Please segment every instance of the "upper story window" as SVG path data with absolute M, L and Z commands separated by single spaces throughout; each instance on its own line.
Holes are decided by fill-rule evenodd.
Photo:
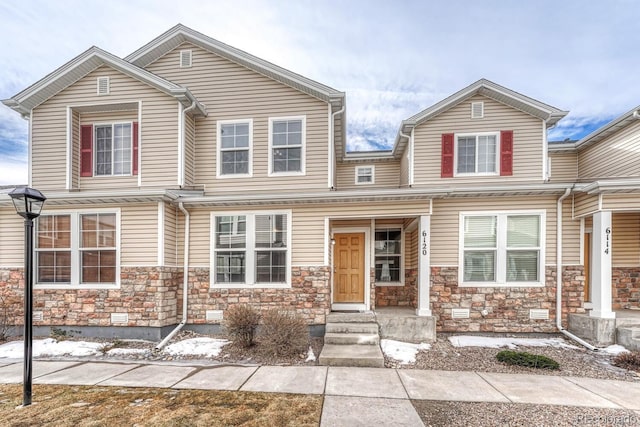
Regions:
M 295 117 L 269 118 L 269 175 L 303 175 L 305 172 L 305 158 L 306 120 L 305 116 Z
M 125 176 L 137 174 L 137 123 L 127 122 L 129 123 L 121 123 L 86 125 L 81 126 L 80 157 L 81 176 Z
M 462 213 L 460 217 L 460 257 L 461 273 L 460 282 L 462 286 L 501 285 L 524 286 L 544 284 L 543 255 L 544 241 L 544 212 L 524 212 L 514 211 L 502 213 Z
M 253 122 L 250 118 L 246 120 L 222 121 L 218 121 L 218 158 L 217 177 L 225 177 L 252 176 L 252 171 L 251 163 L 252 159 L 252 144 Z
M 455 148 L 456 152 L 456 174 L 496 174 L 498 162 L 498 134 L 494 134 L 456 135 L 456 144 Z
M 374 166 L 357 166 L 355 169 L 355 184 L 374 184 Z

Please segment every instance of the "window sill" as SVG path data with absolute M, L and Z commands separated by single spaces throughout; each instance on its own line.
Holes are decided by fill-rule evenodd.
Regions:
M 222 174 L 215 177 L 218 179 L 224 179 L 243 178 L 251 178 L 254 176 L 251 174 Z
M 267 177 L 279 177 L 284 176 L 282 177 L 293 176 L 304 176 L 307 174 L 306 173 L 302 171 L 300 172 L 270 172 Z
M 34 289 L 54 289 L 73 290 L 96 289 L 119 289 L 121 285 L 117 283 L 113 283 L 81 284 L 55 284 L 43 283 L 39 283 L 34 285 Z
M 454 174 L 454 178 L 459 177 L 480 177 L 499 176 L 501 175 L 497 172 L 488 172 L 484 173 L 458 173 Z
M 398 287 L 404 286 L 404 283 L 402 282 L 375 282 L 375 286 L 378 287 L 389 287 L 393 286 Z
M 249 284 L 239 283 L 219 284 L 215 284 L 210 284 L 210 289 L 286 289 L 291 288 L 291 284 L 287 283 L 263 283 Z
M 514 288 L 537 287 L 545 287 L 545 284 L 540 282 L 508 282 L 504 283 L 490 282 L 460 282 L 457 287 L 486 287 L 484 288 L 493 287 L 510 287 Z

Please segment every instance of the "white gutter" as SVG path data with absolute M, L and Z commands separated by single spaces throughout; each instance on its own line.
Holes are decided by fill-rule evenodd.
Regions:
M 183 271 L 183 296 L 182 319 L 180 323 L 155 347 L 156 350 L 160 350 L 180 331 L 187 321 L 187 311 L 188 305 L 187 300 L 188 296 L 189 258 L 189 250 L 190 240 L 189 236 L 190 230 L 190 214 L 184 207 L 181 201 L 178 206 L 185 216 L 184 260 Z
M 562 201 L 570 195 L 572 188 L 570 187 L 566 188 L 565 192 L 557 201 L 557 212 L 556 210 L 557 222 L 556 263 L 556 325 L 559 332 L 582 345 L 592 351 L 597 351 L 597 348 L 563 328 L 562 323 L 562 282 L 563 284 L 562 264 Z
M 330 149 L 329 170 L 329 190 L 335 190 L 335 177 L 336 163 L 335 159 L 336 155 L 335 150 L 335 134 L 334 127 L 335 117 L 339 114 L 343 114 L 347 106 L 343 105 L 341 109 L 331 114 L 330 130 L 330 142 L 331 140 Z M 347 141 L 343 141 L 343 145 L 345 145 Z M 344 120 L 343 125 L 344 127 Z

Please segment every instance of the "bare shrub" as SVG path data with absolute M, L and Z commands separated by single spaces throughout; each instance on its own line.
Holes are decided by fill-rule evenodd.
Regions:
M 624 352 L 619 354 L 613 358 L 614 365 L 618 366 L 625 369 L 639 371 L 640 373 L 640 351 L 634 351 L 630 352 Z
M 307 350 L 309 343 L 309 332 L 305 320 L 294 312 L 281 309 L 271 309 L 264 314 L 262 324 L 260 331 L 260 344 L 264 352 L 270 355 L 277 356 L 289 356 L 302 353 Z
M 254 344 L 256 332 L 260 319 L 260 313 L 255 309 L 248 305 L 235 305 L 231 307 L 226 311 L 224 325 L 227 333 L 233 341 L 242 347 L 246 348 L 250 347 Z
M 21 306 L 22 300 L 16 296 L 13 295 L 8 292 L 4 292 L 0 290 L 0 342 L 6 341 L 9 337 L 15 323 L 15 316 L 18 314 L 15 308 L 17 306 Z

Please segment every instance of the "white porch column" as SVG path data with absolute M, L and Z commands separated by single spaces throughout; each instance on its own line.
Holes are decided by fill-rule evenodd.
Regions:
M 590 317 L 603 318 L 615 318 L 615 314 L 612 310 L 612 291 L 611 278 L 612 274 L 611 261 L 612 240 L 611 217 L 611 211 L 600 211 L 593 215 L 592 277 L 591 280 L 592 286 L 591 293 L 591 297 L 593 308 L 590 313 Z
M 415 313 L 419 316 L 431 316 L 432 312 L 430 306 L 430 215 L 423 215 L 419 217 L 418 262 L 418 306 Z

